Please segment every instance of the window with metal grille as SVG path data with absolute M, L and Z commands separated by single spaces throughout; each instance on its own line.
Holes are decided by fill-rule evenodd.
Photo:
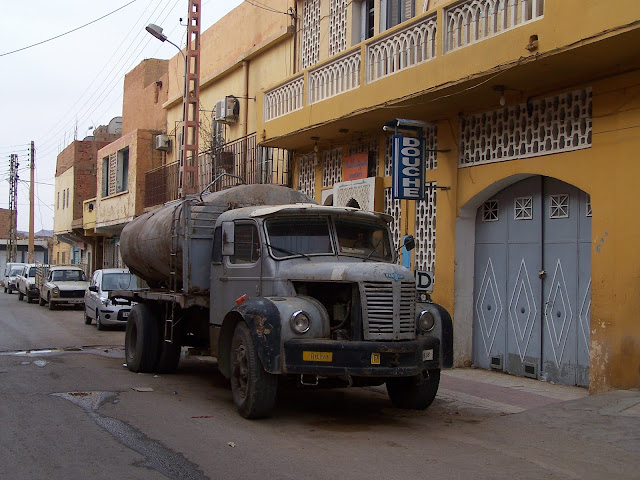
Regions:
M 559 194 L 557 195 L 550 195 L 550 219 L 569 218 L 569 194 Z
M 499 220 L 498 210 L 499 206 L 498 200 L 489 200 L 483 204 L 483 217 L 482 219 L 484 222 L 497 221 Z
M 532 197 L 522 197 L 514 199 L 514 220 L 532 220 Z

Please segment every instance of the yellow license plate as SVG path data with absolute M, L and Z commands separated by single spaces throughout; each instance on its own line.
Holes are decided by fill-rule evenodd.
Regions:
M 320 362 L 332 362 L 332 358 L 333 354 L 332 352 L 321 352 L 303 351 L 303 361 Z

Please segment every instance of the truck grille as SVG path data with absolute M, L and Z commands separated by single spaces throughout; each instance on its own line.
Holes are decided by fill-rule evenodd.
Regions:
M 390 282 L 363 282 L 365 302 L 363 316 L 364 336 L 365 340 L 387 340 L 410 339 L 415 338 L 415 287 L 414 282 Z

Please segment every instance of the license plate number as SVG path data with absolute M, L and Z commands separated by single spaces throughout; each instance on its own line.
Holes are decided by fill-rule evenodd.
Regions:
M 124 318 L 130 317 L 129 316 L 130 311 L 129 313 L 129 311 L 126 311 L 122 312 L 123 319 Z
M 303 361 L 320 362 L 332 362 L 332 352 L 323 352 L 303 351 Z
M 424 361 L 428 361 L 433 360 L 434 354 L 433 349 L 429 349 L 427 350 L 423 350 L 422 355 L 422 360 Z

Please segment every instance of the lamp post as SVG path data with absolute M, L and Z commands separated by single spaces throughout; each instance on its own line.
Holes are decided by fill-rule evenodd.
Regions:
M 182 178 L 184 174 L 184 164 L 187 145 L 187 133 L 185 129 L 185 125 L 187 118 L 187 57 L 179 46 L 169 40 L 165 34 L 164 36 L 162 27 L 154 24 L 148 24 L 145 28 L 146 31 L 156 38 L 163 42 L 167 42 L 174 46 L 178 49 L 184 60 L 183 92 L 182 96 L 183 100 L 182 119 L 182 153 L 179 164 L 181 172 L 180 178 L 182 183 L 184 184 L 184 178 Z

